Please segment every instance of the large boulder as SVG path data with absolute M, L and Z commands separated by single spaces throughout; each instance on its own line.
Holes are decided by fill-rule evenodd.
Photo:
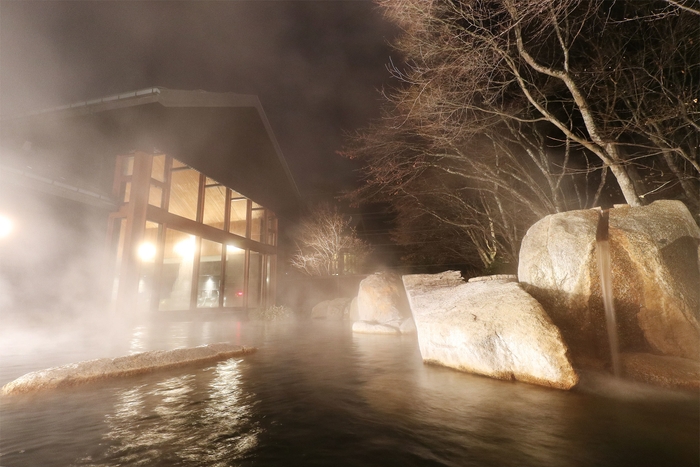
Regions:
M 692 359 L 700 359 L 700 270 L 698 254 L 700 230 L 685 206 L 679 201 L 657 201 L 648 206 L 632 208 L 625 205 L 609 211 L 609 237 L 614 301 L 621 352 L 649 352 Z M 599 216 L 598 210 L 581 210 L 547 216 L 532 226 L 524 237 L 521 248 L 518 275 L 520 281 L 530 293 L 542 303 L 552 319 L 560 328 L 575 355 L 585 358 L 609 359 L 609 347 L 596 253 L 596 232 Z
M 357 308 L 357 318 L 352 330 L 356 332 L 386 334 L 409 334 L 416 331 L 412 321 L 406 300 L 404 289 L 399 276 L 385 272 L 380 272 L 369 276 L 360 282 L 356 304 Z M 388 327 L 395 330 L 389 332 Z
M 401 310 L 401 305 L 404 294 L 400 278 L 395 274 L 384 272 L 380 272 L 368 276 L 360 282 L 357 300 L 359 320 L 368 322 L 387 323 L 400 323 L 403 319 L 406 312 Z
M 562 389 L 571 389 L 579 380 L 567 356 L 567 349 L 558 330 L 539 303 L 514 282 L 505 280 L 476 281 L 466 284 L 456 270 L 438 274 L 402 276 L 417 330 L 419 345 L 423 360 L 474 373 L 501 379 L 512 379 Z

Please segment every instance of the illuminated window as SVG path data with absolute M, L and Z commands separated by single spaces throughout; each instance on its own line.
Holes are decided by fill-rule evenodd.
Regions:
M 251 214 L 251 234 L 250 238 L 255 241 L 259 242 L 263 241 L 263 235 L 265 232 L 264 228 L 265 220 L 265 209 L 261 207 L 255 207 L 257 203 L 253 203 L 253 208 Z
M 219 306 L 220 281 L 221 277 L 222 247 L 221 243 L 203 239 L 201 243 L 198 284 L 197 307 L 202 308 L 211 308 Z
M 160 225 L 147 220 L 142 241 L 137 247 L 137 257 L 140 263 L 139 271 L 138 298 L 138 304 L 150 307 L 155 291 L 155 266 L 158 250 L 158 242 Z
M 160 182 L 165 182 L 165 169 L 166 155 L 156 155 L 158 156 L 153 156 L 152 161 L 152 165 L 151 178 L 156 180 Z
M 248 200 L 240 194 L 236 192 L 232 192 L 229 232 L 241 236 L 246 236 L 246 229 L 248 206 Z
M 267 219 L 265 223 L 267 230 L 267 234 L 264 242 L 271 245 L 276 246 L 277 242 L 277 220 L 273 212 L 269 210 L 266 210 Z
M 159 310 L 172 310 L 189 309 L 190 305 L 193 273 L 193 264 L 196 251 L 196 236 L 167 228 L 165 238 L 160 286 L 160 297 Z
M 209 178 L 206 179 L 204 204 L 203 223 L 223 230 L 224 226 L 226 195 L 226 188 L 214 180 Z
M 180 162 L 164 155 L 137 153 L 122 157 L 114 181 L 120 197 L 130 208 L 121 207 L 113 216 L 111 247 L 116 261 L 114 296 L 128 305 L 135 304 L 144 309 L 187 310 L 191 308 L 217 308 L 223 306 L 233 308 L 257 308 L 267 303 L 270 290 L 274 291 L 274 255 L 269 247 L 255 246 L 241 237 L 272 246 L 277 244 L 277 219 L 272 211 Z M 150 178 L 139 172 L 150 162 L 145 158 L 151 158 Z M 166 209 L 171 215 L 145 208 L 146 204 Z M 130 254 L 126 254 L 127 243 L 134 249 Z M 154 221 L 167 222 L 167 227 Z M 138 271 L 138 290 L 135 284 Z
M 257 252 L 251 251 L 250 254 L 248 288 L 248 299 L 247 304 L 249 308 L 256 308 L 260 306 L 262 279 L 262 274 L 263 270 L 262 263 L 263 255 Z
M 158 207 L 162 207 L 162 199 L 163 189 L 155 185 L 151 184 L 149 190 L 149 197 L 148 204 Z
M 198 199 L 200 174 L 192 168 L 173 168 L 171 175 L 171 182 L 169 203 L 168 208 L 169 212 L 192 220 L 196 220 L 197 214 Z
M 224 304 L 225 307 L 241 307 L 245 306 L 244 284 L 245 262 L 245 250 L 231 245 L 227 245 L 226 250 L 226 266 L 225 273 Z

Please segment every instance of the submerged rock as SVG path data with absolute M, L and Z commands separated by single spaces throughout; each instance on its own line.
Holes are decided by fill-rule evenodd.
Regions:
M 400 330 L 396 327 L 384 324 L 368 322 L 364 321 L 358 321 L 353 324 L 352 328 L 353 332 L 361 333 L 376 334 L 383 334 L 396 335 L 400 334 Z
M 357 321 L 353 323 L 352 330 L 359 333 L 378 334 L 414 334 L 416 330 L 415 324 L 412 318 L 408 318 L 398 323 L 394 322 L 390 323 L 382 323 L 363 321 Z
M 697 361 L 678 357 L 661 356 L 645 353 L 622 353 L 621 358 L 622 368 L 625 376 L 635 380 L 671 388 L 700 389 L 700 365 Z
M 226 343 L 219 343 L 190 348 L 184 348 L 165 351 L 156 351 L 144 352 L 117 358 L 104 358 L 81 362 L 47 369 L 29 373 L 3 386 L 0 394 L 9 395 L 71 386 L 111 378 L 128 376 L 191 364 L 225 359 L 254 352 L 255 348 L 230 345 Z
M 350 304 L 349 311 L 349 319 L 353 322 L 358 321 L 359 319 L 358 300 L 356 295 L 352 300 Z
M 562 389 L 571 389 L 579 380 L 566 354 L 567 350 L 559 331 L 536 300 L 524 291 L 517 283 L 500 280 L 480 281 L 465 283 L 457 271 L 448 271 L 440 274 L 403 276 L 403 280 L 417 329 L 420 350 L 424 361 L 435 363 L 469 372 L 506 380 L 511 379 Z
M 649 352 L 700 360 L 700 268 L 698 254 L 700 230 L 685 206 L 680 201 L 657 201 L 648 206 L 632 208 L 626 205 L 609 211 L 609 240 L 611 255 L 613 292 L 621 352 Z M 552 319 L 559 327 L 576 356 L 608 359 L 609 351 L 606 324 L 597 263 L 595 244 L 598 210 L 581 210 L 547 216 L 531 227 L 522 241 L 518 273 L 520 282 L 545 308 Z
M 315 319 L 321 319 L 342 320 L 348 318 L 350 311 L 351 298 L 336 298 L 338 299 L 326 300 L 321 302 L 314 306 L 311 313 L 311 317 Z

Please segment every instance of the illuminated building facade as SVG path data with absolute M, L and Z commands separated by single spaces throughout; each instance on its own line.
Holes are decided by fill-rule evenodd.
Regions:
M 102 209 L 112 282 L 110 296 L 118 308 L 134 307 L 162 311 L 210 308 L 246 309 L 267 307 L 275 303 L 278 240 L 281 219 L 294 214 L 298 206 L 299 194 L 259 102 L 255 96 L 152 88 L 45 111 L 13 120 L 2 126 L 3 155 L 13 153 L 17 157 L 0 160 L 0 180 L 15 184 L 17 189 L 29 189 Z M 65 170 L 59 180 L 54 169 L 57 160 Z
M 121 304 L 138 297 L 138 306 L 169 310 L 204 308 L 257 308 L 274 304 L 277 236 L 277 218 L 273 212 L 214 179 L 165 154 L 136 153 L 118 156 L 113 188 L 115 198 L 120 200 L 120 209 L 110 214 L 108 231 L 115 269 L 114 298 Z

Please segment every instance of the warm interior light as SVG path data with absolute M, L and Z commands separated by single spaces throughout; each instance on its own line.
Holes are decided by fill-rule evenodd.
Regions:
M 245 250 L 240 248 L 233 245 L 227 245 L 226 248 L 227 252 L 230 253 L 240 253 L 245 251 Z
M 10 218 L 0 214 L 0 238 L 8 237 L 13 230 L 14 226 L 12 221 Z
M 195 236 L 190 236 L 190 237 L 177 243 L 173 248 L 176 253 L 184 258 L 189 258 L 194 256 L 195 251 L 196 247 L 195 242 Z
M 155 257 L 156 253 L 156 248 L 153 244 L 148 242 L 144 242 L 139 246 L 138 250 L 138 254 L 139 258 L 143 261 L 153 261 Z

